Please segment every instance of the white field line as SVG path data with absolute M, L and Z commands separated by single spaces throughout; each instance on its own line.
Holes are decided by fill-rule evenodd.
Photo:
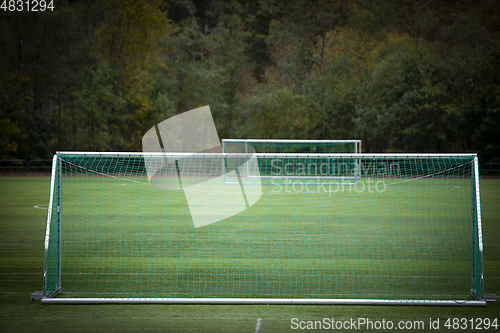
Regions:
M 255 329 L 255 333 L 259 333 L 261 325 L 262 319 L 260 318 L 257 319 L 257 324 Z
M 186 275 L 183 273 L 135 273 L 127 272 L 119 273 L 121 272 L 107 273 L 97 273 L 99 272 L 91 273 L 80 272 L 78 273 L 65 273 L 62 275 L 100 275 L 105 276 L 112 275 L 121 276 L 119 275 L 128 276 L 153 276 L 157 275 L 166 276 L 171 276 Z M 442 278 L 457 278 L 457 276 L 423 276 L 413 275 L 409 276 L 395 275 L 373 275 L 351 274 L 344 274 L 335 276 L 342 277 L 354 277 L 377 278 L 429 278 L 433 279 Z M 218 273 L 216 274 L 198 274 L 201 276 L 250 276 L 283 277 L 289 275 L 283 274 L 266 274 L 256 273 L 252 274 L 224 273 Z M 27 273 L 5 272 L 0 272 L 0 275 L 41 275 L 44 273 Z M 318 277 L 324 274 L 307 274 L 302 276 L 314 277 Z M 500 277 L 491 277 L 488 279 L 500 279 Z M 470 279 L 470 277 L 463 277 L 460 279 Z
M 30 294 L 33 292 L 0 292 L 0 294 Z
M 344 274 L 335 276 L 342 277 L 354 277 L 377 278 L 427 278 L 431 279 L 444 278 L 452 278 L 457 279 L 458 276 L 412 276 L 390 275 L 357 275 Z M 148 273 L 84 273 L 64 273 L 64 275 L 100 275 L 107 276 L 105 275 L 142 276 L 149 276 L 153 275 L 170 276 L 187 275 L 182 273 L 174 274 L 176 273 L 160 273 L 156 274 Z M 270 276 L 267 274 L 237 274 L 224 273 L 220 274 L 199 274 L 205 276 Z M 1 275 L 41 275 L 44 273 L 22 273 L 4 272 L 0 274 Z M 301 276 L 313 277 L 317 277 L 322 276 L 317 274 L 308 274 Z M 272 274 L 271 277 L 282 277 L 288 275 L 282 274 Z M 487 280 L 496 279 L 500 279 L 500 277 L 488 277 Z M 458 277 L 458 278 L 463 279 L 470 279 L 470 277 Z
M 43 273 L 26 273 L 10 272 L 0 272 L 0 275 L 43 275 Z

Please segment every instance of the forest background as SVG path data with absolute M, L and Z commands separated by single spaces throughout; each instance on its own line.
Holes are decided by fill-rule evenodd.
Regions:
M 333 139 L 362 139 L 364 152 L 478 152 L 481 162 L 500 162 L 500 7 L 496 0 L 229 0 L 77 0 L 53 1 L 54 11 L 37 12 L 0 10 L 0 158 L 50 158 L 56 150 L 101 151 L 141 151 L 141 136 L 154 125 L 172 116 L 203 105 L 210 105 L 220 138 Z

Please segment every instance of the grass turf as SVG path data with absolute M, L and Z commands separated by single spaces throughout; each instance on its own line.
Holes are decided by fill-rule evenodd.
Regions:
M 373 320 L 422 320 L 427 323 L 430 318 L 441 318 L 441 329 L 446 318 L 497 318 L 500 309 L 499 305 L 489 305 L 485 308 L 401 307 L 331 306 L 276 306 L 176 305 L 91 305 L 69 306 L 65 305 L 43 306 L 38 302 L 29 302 L 29 295 L 32 291 L 41 289 L 43 264 L 43 243 L 45 231 L 46 210 L 33 208 L 33 206 L 48 203 L 49 177 L 2 177 L 0 181 L 0 293 L 0 326 L 2 331 L 39 331 L 49 329 L 53 331 L 106 331 L 111 330 L 132 331 L 143 330 L 181 332 L 254 332 L 258 317 L 262 319 L 261 332 L 281 332 L 292 331 L 290 323 L 291 317 L 303 320 L 321 320 L 326 317 L 341 320 L 363 317 Z M 485 264 L 486 292 L 500 294 L 500 261 L 498 257 L 500 240 L 500 180 L 481 180 L 482 195 L 483 229 L 485 249 Z

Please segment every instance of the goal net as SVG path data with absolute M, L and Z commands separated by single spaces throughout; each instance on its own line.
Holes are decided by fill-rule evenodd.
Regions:
M 477 156 L 472 154 L 282 154 L 256 153 L 251 156 L 235 154 L 87 153 L 61 152 L 54 155 L 45 246 L 43 303 L 130 302 L 186 303 L 343 304 L 409 304 L 484 305 L 481 221 Z M 303 165 L 321 164 L 331 166 L 322 183 L 321 178 L 295 180 L 291 183 L 268 183 L 256 177 L 248 184 L 241 175 L 249 167 L 254 174 L 282 173 L 276 166 L 287 166 L 287 172 L 294 172 Z M 359 168 L 361 177 L 354 185 L 330 178 L 332 169 L 347 173 Z M 220 181 L 221 174 L 231 174 L 240 181 L 230 182 Z M 147 174 L 152 166 L 157 166 L 152 174 Z

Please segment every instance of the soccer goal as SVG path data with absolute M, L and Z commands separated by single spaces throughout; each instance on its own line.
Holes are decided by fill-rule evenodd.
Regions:
M 305 178 L 292 184 L 259 182 L 231 184 L 207 181 L 221 173 L 241 173 L 249 164 L 249 155 L 227 154 L 97 153 L 58 152 L 53 159 L 46 237 L 42 303 L 97 303 L 313 304 L 448 305 L 484 306 L 483 256 L 478 161 L 476 154 L 383 154 L 253 153 L 256 162 L 249 165 L 264 176 L 287 164 L 289 170 L 314 163 L 331 165 L 346 172 L 359 168 L 360 178 L 354 185 L 328 178 L 323 182 Z M 193 224 L 195 217 L 216 215 L 222 209 L 232 209 L 226 218 L 213 219 L 211 224 L 201 226 Z M 147 174 L 145 156 L 149 165 L 158 165 L 153 176 Z M 152 177 L 163 177 L 163 181 L 152 183 Z
M 274 184 L 287 184 L 292 185 L 297 182 L 320 183 L 330 182 L 335 184 L 340 183 L 347 185 L 356 182 L 360 177 L 360 161 L 355 159 L 344 159 L 341 164 L 324 163 L 328 161 L 313 159 L 296 159 L 287 161 L 282 165 L 276 164 L 271 168 L 262 168 L 256 173 L 248 166 L 239 174 L 240 178 L 225 176 L 224 181 L 229 183 L 238 181 L 253 182 L 252 178 L 258 178 L 262 182 Z M 227 154 L 251 154 L 256 153 L 279 154 L 337 154 L 342 153 L 361 154 L 361 140 L 297 140 L 291 139 L 287 140 L 271 139 L 222 139 L 222 153 Z

